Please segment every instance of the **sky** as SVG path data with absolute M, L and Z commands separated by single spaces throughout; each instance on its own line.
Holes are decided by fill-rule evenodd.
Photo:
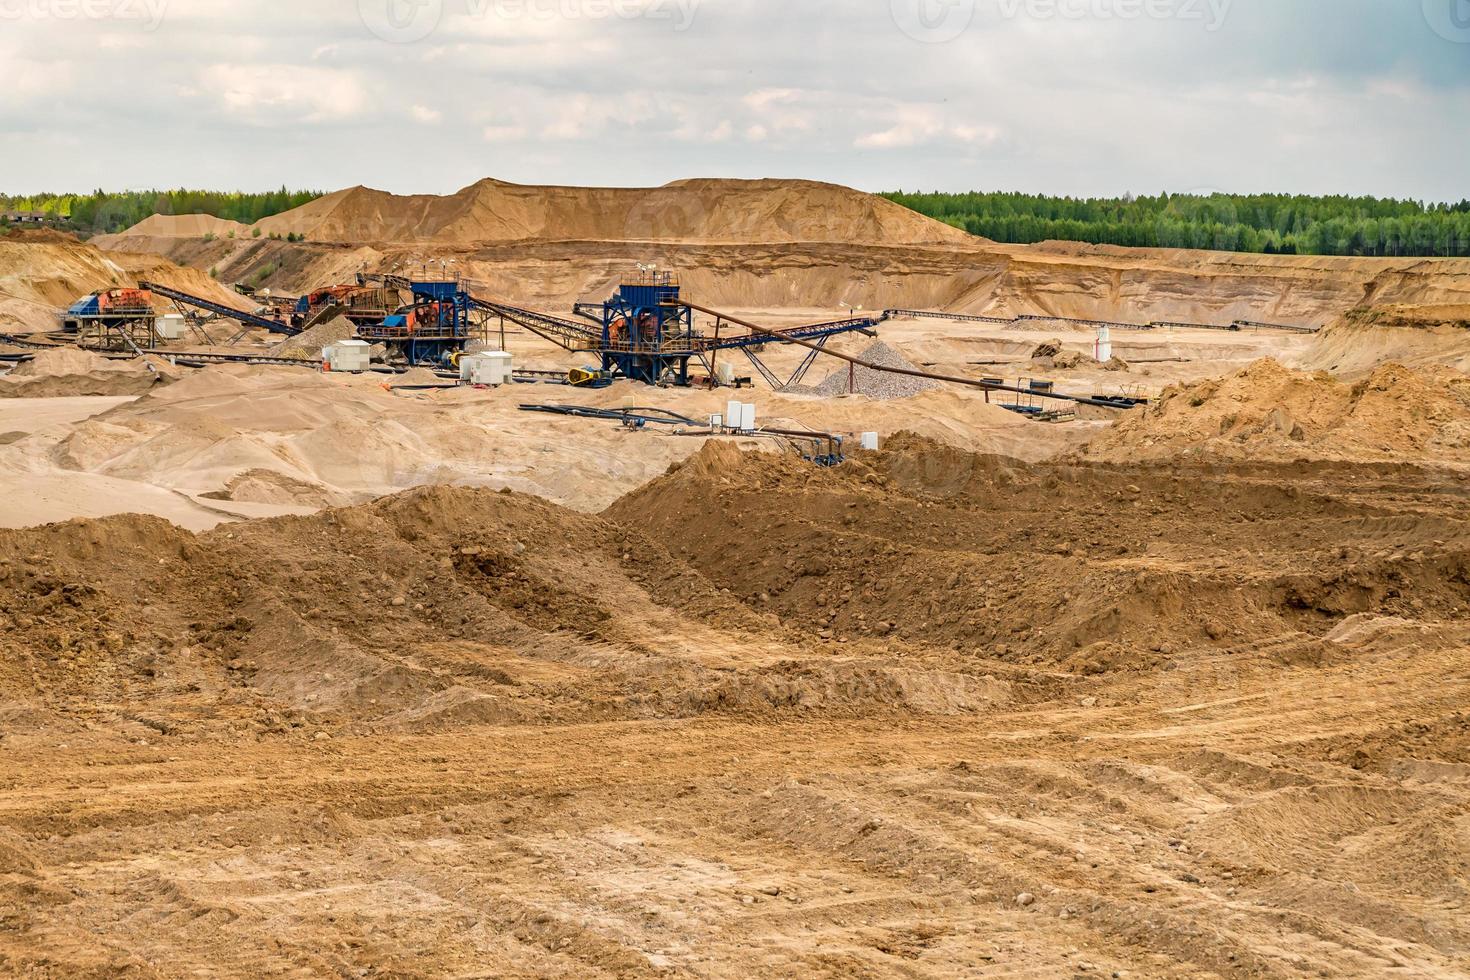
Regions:
M 1215 191 L 1367 194 L 1458 202 L 1470 189 L 1470 0 L 297 0 L 0 0 L 0 190 L 11 193 L 185 186 L 211 189 L 338 188 L 361 184 L 401 193 L 447 193 L 487 176 L 520 183 L 647 186 L 687 177 L 801 177 L 875 190 L 1009 190 L 1072 195 Z

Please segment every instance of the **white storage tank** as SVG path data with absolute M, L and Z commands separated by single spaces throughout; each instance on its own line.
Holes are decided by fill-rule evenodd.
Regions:
M 513 358 L 510 353 L 502 351 L 486 351 L 463 356 L 459 361 L 461 382 L 465 384 L 487 386 L 498 386 L 511 383 L 513 371 Z
M 865 432 L 861 434 L 860 446 L 863 450 L 874 451 L 879 450 L 879 434 L 876 432 Z
M 727 408 L 724 417 L 724 424 L 731 428 L 738 429 L 740 426 L 742 415 L 742 404 L 738 401 L 727 401 Z
M 739 428 L 743 431 L 753 431 L 756 427 L 756 406 L 753 404 L 741 404 L 741 411 Z
M 371 345 L 363 340 L 349 339 L 336 342 L 323 348 L 322 355 L 324 365 L 329 371 L 336 372 L 357 373 L 369 370 L 371 361 Z
M 156 335 L 160 340 L 171 341 L 178 340 L 183 337 L 186 327 L 185 318 L 179 314 L 165 314 L 159 316 L 156 321 L 155 328 Z

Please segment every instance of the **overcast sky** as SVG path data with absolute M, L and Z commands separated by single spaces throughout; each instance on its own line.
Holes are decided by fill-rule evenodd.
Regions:
M 299 0 L 0 0 L 0 191 L 186 186 L 223 189 L 378 187 L 398 192 L 448 192 L 486 175 L 523 183 L 647 185 L 690 176 L 807 177 L 868 189 L 1005 189 L 1081 195 L 1204 190 L 1360 193 L 1459 201 L 1470 191 L 1470 0 Z

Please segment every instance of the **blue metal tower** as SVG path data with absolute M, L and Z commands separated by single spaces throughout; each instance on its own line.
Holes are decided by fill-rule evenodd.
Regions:
M 688 361 L 703 349 L 694 332 L 692 311 L 679 303 L 679 282 L 672 272 L 641 270 L 638 274 L 625 278 L 611 298 L 602 307 L 602 371 L 653 385 L 665 379 L 679 385 L 688 385 Z
M 471 334 L 470 313 L 472 306 L 471 298 L 458 281 L 414 281 L 406 284 L 414 299 L 411 305 L 401 308 L 378 325 L 358 326 L 358 336 L 363 339 L 382 342 L 398 350 L 409 365 L 437 365 L 446 363 L 452 354 L 463 349 Z

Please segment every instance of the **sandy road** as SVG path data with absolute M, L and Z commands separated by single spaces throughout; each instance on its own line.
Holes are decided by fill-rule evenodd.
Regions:
M 163 975 L 605 975 L 1052 976 L 1063 973 L 1178 975 L 1453 973 L 1470 968 L 1462 873 L 1470 815 L 1470 765 L 1388 761 L 1359 770 L 1330 757 L 1371 747 L 1374 733 L 1456 715 L 1470 692 L 1470 648 L 1433 653 L 1389 627 L 1384 652 L 1331 669 L 1217 669 L 1206 654 L 1190 661 L 1184 682 L 1108 680 L 1083 697 L 961 719 L 886 718 L 758 724 L 717 719 L 469 729 L 446 735 L 244 740 L 56 748 L 39 738 L 7 739 L 0 823 L 38 843 L 6 851 L 7 888 L 0 961 L 33 972 Z

